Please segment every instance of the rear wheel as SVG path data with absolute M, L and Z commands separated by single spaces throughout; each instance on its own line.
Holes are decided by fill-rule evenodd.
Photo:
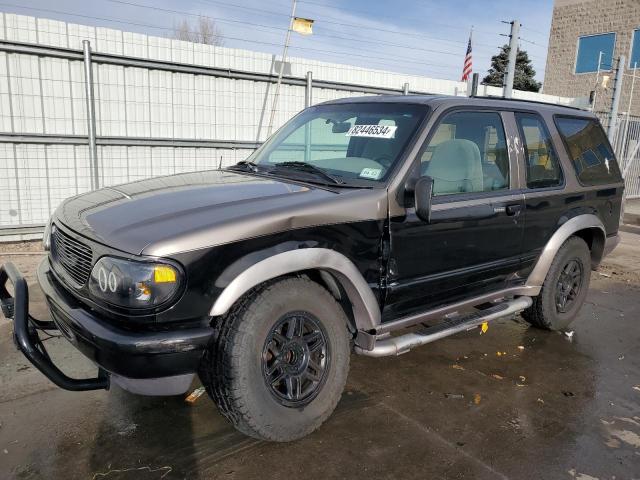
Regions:
M 554 330 L 561 330 L 567 328 L 577 315 L 584 301 L 588 291 L 590 281 L 591 261 L 589 248 L 584 240 L 578 237 L 570 237 L 561 247 L 557 253 L 547 274 L 540 294 L 534 298 L 532 306 L 522 313 L 523 318 L 536 327 Z
M 217 340 L 209 349 L 202 362 L 200 376 L 209 394 L 217 404 L 221 413 L 245 434 L 261 439 L 276 441 L 290 441 L 303 437 L 318 428 L 333 411 L 342 394 L 349 367 L 350 345 L 346 315 L 334 298 L 320 285 L 304 278 L 289 278 L 262 287 L 246 296 L 222 322 Z

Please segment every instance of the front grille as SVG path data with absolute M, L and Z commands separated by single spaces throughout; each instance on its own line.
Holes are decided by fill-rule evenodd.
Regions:
M 80 286 L 84 285 L 87 281 L 91 272 L 92 262 L 92 249 L 64 232 L 60 228 L 54 227 L 52 234 L 52 243 L 51 247 L 54 261 L 59 264 L 72 279 Z

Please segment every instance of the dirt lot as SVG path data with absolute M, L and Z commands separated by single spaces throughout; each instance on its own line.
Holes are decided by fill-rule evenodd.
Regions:
M 11 343 L 11 323 L 0 319 L 0 478 L 135 479 L 221 478 L 226 479 L 314 478 L 517 479 L 640 479 L 640 235 L 624 232 L 622 244 L 592 278 L 591 292 L 578 320 L 572 326 L 573 336 L 528 328 L 520 319 L 496 321 L 482 337 L 476 331 L 454 336 L 397 358 L 375 359 L 354 356 L 347 389 L 335 414 L 318 432 L 294 444 L 269 444 L 244 437 L 228 425 L 205 395 L 190 405 L 182 397 L 160 398 L 136 397 L 114 387 L 108 392 L 74 393 L 58 390 L 24 360 Z M 91 374 L 95 369 L 64 340 L 52 339 L 45 344 L 70 375 Z M 33 280 L 34 267 L 42 254 L 28 254 L 38 248 L 34 243 L 4 248 L 0 262 L 13 261 Z M 46 315 L 37 287 L 33 287 L 32 310 L 41 317 Z

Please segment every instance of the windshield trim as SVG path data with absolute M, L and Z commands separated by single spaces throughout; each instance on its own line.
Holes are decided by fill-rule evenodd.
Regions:
M 305 172 L 290 171 L 295 174 L 293 175 L 285 175 L 281 172 L 277 173 L 264 169 L 257 171 L 236 169 L 232 168 L 236 165 L 232 165 L 223 168 L 223 171 L 235 174 L 251 176 L 275 181 L 279 181 L 317 188 L 329 191 L 356 189 L 381 189 L 387 187 L 380 182 L 375 182 L 377 185 L 372 185 L 370 181 L 368 185 L 359 185 L 347 183 L 341 184 L 336 184 L 312 179 L 310 174 L 306 177 L 304 177 Z M 300 175 L 294 175 L 299 172 Z

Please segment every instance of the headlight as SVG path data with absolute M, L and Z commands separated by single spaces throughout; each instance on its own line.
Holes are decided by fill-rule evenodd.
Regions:
M 97 261 L 92 270 L 89 282 L 89 290 L 93 296 L 111 304 L 127 308 L 147 308 L 159 306 L 173 297 L 177 292 L 182 282 L 181 273 L 176 267 L 163 263 L 142 262 L 110 257 L 102 257 Z

